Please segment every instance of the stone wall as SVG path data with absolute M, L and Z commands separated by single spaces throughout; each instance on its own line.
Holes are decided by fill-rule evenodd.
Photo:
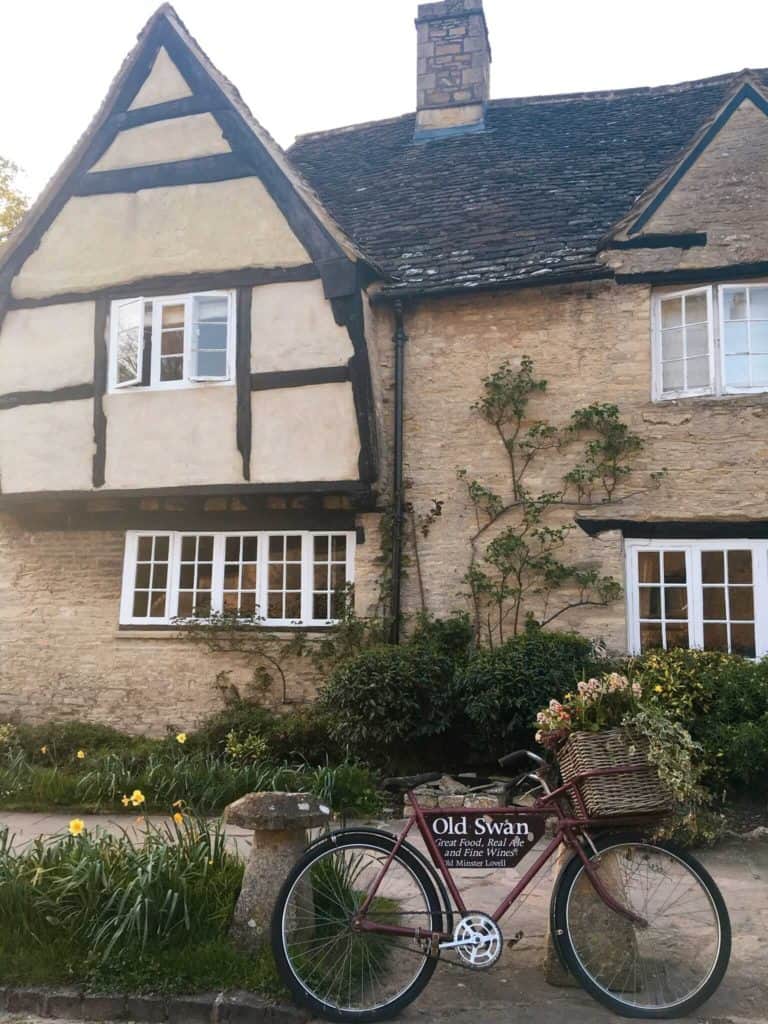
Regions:
M 229 681 L 245 691 L 252 671 L 241 657 L 211 653 L 172 631 L 119 631 L 118 624 L 124 537 L 122 531 L 27 531 L 8 515 L 1 515 L 0 528 L 0 721 L 10 718 L 33 722 L 73 719 L 101 722 L 129 732 L 163 735 L 166 726 L 190 730 L 223 703 L 216 681 L 217 673 L 229 671 Z M 366 541 L 357 547 L 357 599 L 361 615 L 375 606 L 379 568 L 378 515 L 360 516 Z M 286 663 L 288 702 L 302 702 L 314 696 L 319 679 L 308 658 Z M 284 711 L 279 685 L 264 700 Z
M 623 416 L 647 444 L 624 491 L 638 492 L 615 505 L 587 509 L 563 508 L 561 518 L 572 521 L 576 513 L 604 518 L 764 519 L 767 487 L 763 471 L 768 450 L 768 395 L 651 402 L 650 288 L 646 285 L 618 286 L 610 282 L 426 300 L 406 309 L 406 477 L 411 481 L 407 496 L 418 514 L 426 512 L 433 497 L 446 503 L 427 539 L 419 538 L 419 560 L 428 611 L 442 615 L 468 605 L 462 578 L 467 568 L 474 515 L 455 473 L 459 466 L 509 498 L 509 475 L 504 451 L 494 432 L 469 408 L 480 392 L 480 380 L 507 358 L 514 364 L 524 353 L 534 358 L 536 375 L 548 379 L 548 392 L 531 403 L 531 415 L 563 426 L 574 409 L 598 400 L 618 403 Z M 625 605 L 622 600 L 606 608 L 584 608 L 562 617 L 557 623 L 603 638 L 615 649 L 626 648 Z M 566 556 L 624 580 L 621 536 L 612 532 L 593 540 L 577 529 L 571 536 Z M 533 491 L 559 488 L 563 472 L 576 461 L 580 445 L 552 458 L 542 456 L 527 481 Z M 405 582 L 405 608 L 412 612 L 420 606 L 418 578 L 412 563 Z M 392 323 L 383 315 L 378 318 L 378 349 L 383 353 Z M 664 468 L 669 472 L 658 489 L 648 485 L 648 473 Z M 388 412 L 385 437 L 391 437 L 391 416 Z

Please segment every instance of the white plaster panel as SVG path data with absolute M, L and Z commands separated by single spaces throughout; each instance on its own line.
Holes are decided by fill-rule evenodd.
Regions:
M 164 487 L 242 482 L 242 459 L 236 447 L 236 397 L 234 385 L 159 390 L 130 390 L 105 396 L 104 405 L 107 421 L 105 484 L 107 488 L 129 488 Z
M 4 493 L 59 490 L 83 490 L 92 488 L 92 461 L 94 452 L 93 429 L 93 403 L 90 399 L 22 406 L 0 412 L 0 482 Z
M 335 322 L 330 302 L 324 298 L 322 281 L 308 281 L 261 286 L 253 289 L 251 367 L 253 372 L 262 372 L 345 365 L 354 353 L 346 328 L 338 326 Z
M 29 390 L 49 390 L 86 383 L 93 380 L 94 303 L 72 303 L 27 309 L 13 310 L 6 315 L 0 334 L 0 393 Z
M 192 92 L 187 83 L 165 49 L 161 48 L 158 53 L 152 68 L 128 109 L 135 109 L 190 96 Z
M 127 129 L 119 133 L 101 158 L 91 167 L 90 171 L 102 171 L 171 162 L 232 152 L 215 119 L 209 112 L 146 124 Z
M 252 396 L 253 444 L 251 462 L 251 479 L 256 482 L 275 482 L 358 479 L 359 439 L 351 383 L 335 383 L 295 388 L 280 389 L 255 392 Z
M 308 255 L 257 176 L 221 182 L 157 188 L 136 192 L 70 198 L 12 284 L 15 297 L 40 297 L 66 291 L 90 290 L 149 276 L 226 270 L 250 266 L 296 266 L 310 261 Z

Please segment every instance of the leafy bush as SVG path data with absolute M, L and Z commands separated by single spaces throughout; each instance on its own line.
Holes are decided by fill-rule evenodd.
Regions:
M 455 665 L 466 663 L 472 652 L 474 636 L 471 620 L 466 613 L 459 613 L 444 619 L 438 619 L 423 613 L 417 616 L 414 631 L 411 638 L 411 643 L 433 650 L 451 658 Z
M 595 652 L 591 641 L 574 633 L 544 631 L 534 628 L 516 636 L 496 648 L 479 650 L 463 670 L 457 674 L 453 689 L 453 702 L 462 712 L 457 724 L 456 743 L 466 742 L 470 758 L 489 762 L 514 749 L 532 745 L 534 738 L 536 712 L 555 694 L 562 694 L 576 686 L 577 681 L 597 669 Z
M 429 758 L 433 741 L 446 733 L 452 718 L 451 683 L 454 671 L 454 659 L 429 644 L 414 642 L 396 646 L 372 647 L 343 663 L 333 671 L 319 696 L 320 709 L 327 715 L 332 740 L 347 746 L 352 755 L 375 764 L 410 766 Z
M 710 786 L 722 788 L 768 783 L 768 659 L 758 662 L 731 655 L 697 651 L 672 650 L 651 652 L 628 663 L 628 670 L 651 700 L 656 702 L 689 729 L 693 737 L 703 748 L 705 780 Z
M 0 913 L 2 920 L 0 975 L 3 981 L 30 982 L 72 981 L 93 987 L 134 988 L 197 988 L 215 980 L 206 974 L 206 964 L 228 960 L 227 982 L 237 985 L 257 983 L 252 966 L 229 946 L 225 936 L 242 878 L 243 864 L 227 849 L 220 825 L 187 819 L 182 825 L 165 828 L 148 827 L 140 841 L 99 832 L 37 840 L 18 854 L 13 851 L 7 830 L 0 832 Z M 265 989 L 274 990 L 275 984 L 261 968 Z M 195 966 L 202 967 L 202 977 L 195 977 Z

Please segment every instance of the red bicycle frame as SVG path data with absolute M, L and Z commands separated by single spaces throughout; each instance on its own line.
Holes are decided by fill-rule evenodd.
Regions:
M 515 805 L 462 811 L 474 816 L 481 815 L 512 817 L 539 817 L 544 821 L 555 816 L 558 824 L 553 838 L 490 916 L 497 924 L 561 845 L 570 846 L 581 859 L 586 873 L 599 897 L 609 908 L 640 927 L 648 925 L 645 920 L 617 901 L 604 886 L 597 870 L 579 838 L 583 834 L 589 841 L 588 830 L 645 825 L 657 820 L 659 815 L 652 814 L 605 818 L 589 817 L 579 786 L 583 781 L 592 777 L 631 773 L 636 770 L 625 765 L 585 772 L 556 789 L 537 799 L 532 806 Z M 359 930 L 432 940 L 449 940 L 452 936 L 445 932 L 383 924 L 368 920 L 366 914 L 392 862 L 415 825 L 422 837 L 435 867 L 440 873 L 458 912 L 463 916 L 467 914 L 467 907 L 429 827 L 429 819 L 447 814 L 448 808 L 426 809 L 419 805 L 416 795 L 412 790 L 407 792 L 412 812 L 398 836 L 380 871 L 372 883 L 356 916 L 355 925 Z M 573 807 L 577 814 L 569 813 Z

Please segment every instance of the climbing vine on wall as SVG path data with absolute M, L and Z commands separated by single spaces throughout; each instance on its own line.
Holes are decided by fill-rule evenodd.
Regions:
M 493 646 L 531 623 L 549 624 L 567 611 L 577 607 L 607 605 L 621 596 L 621 586 L 615 578 L 566 560 L 566 542 L 576 523 L 558 521 L 557 510 L 567 506 L 611 505 L 639 492 L 619 493 L 633 472 L 635 459 L 644 448 L 643 440 L 621 419 L 617 405 L 599 402 L 574 411 L 562 428 L 529 415 L 532 398 L 546 394 L 548 382 L 535 376 L 533 360 L 524 355 L 516 368 L 507 361 L 482 381 L 481 395 L 471 408 L 496 436 L 505 453 L 509 475 L 508 497 L 461 469 L 456 472 L 474 512 L 475 526 L 471 536 L 469 565 L 464 578 L 472 604 L 476 639 Z M 578 443 L 584 444 L 576 462 L 563 474 L 557 490 L 537 491 L 528 486 L 531 469 L 541 461 Z M 657 486 L 665 471 L 650 474 L 649 484 Z

